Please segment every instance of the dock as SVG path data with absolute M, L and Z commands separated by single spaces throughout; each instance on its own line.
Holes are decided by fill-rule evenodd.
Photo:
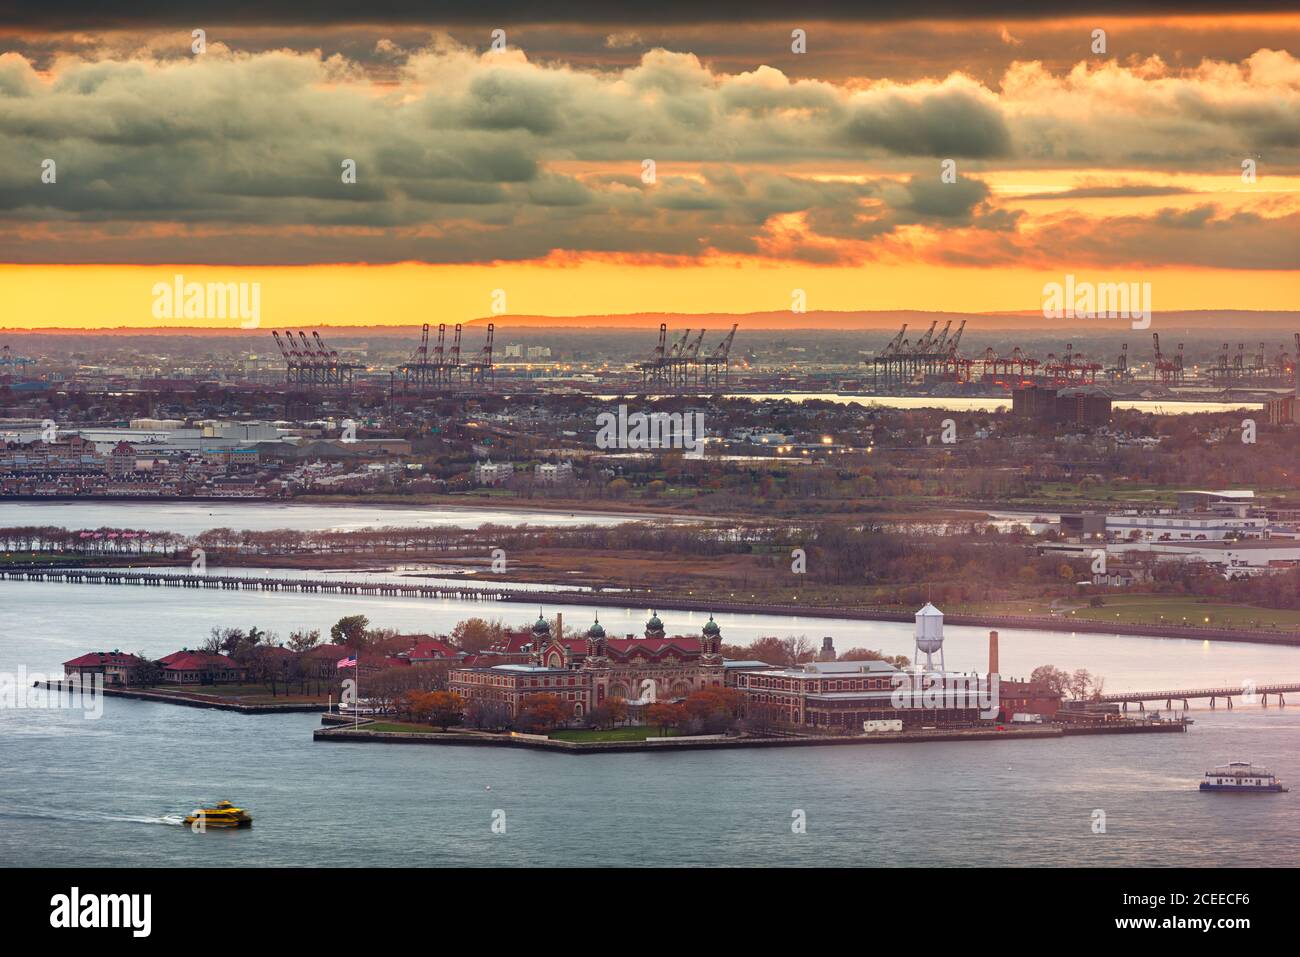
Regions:
M 1145 711 L 1145 702 L 1165 700 L 1165 708 L 1172 710 L 1176 701 L 1181 702 L 1183 710 L 1189 710 L 1191 700 L 1208 700 L 1211 708 L 1215 708 L 1219 699 L 1225 700 L 1228 711 L 1233 708 L 1233 697 L 1241 698 L 1248 703 L 1253 703 L 1252 699 L 1258 697 L 1262 706 L 1268 706 L 1268 696 L 1272 694 L 1281 708 L 1286 706 L 1285 694 L 1300 692 L 1300 682 L 1287 682 L 1255 685 L 1244 685 L 1210 688 L 1124 692 L 1104 694 L 1095 700 L 1102 703 L 1120 703 L 1127 712 L 1129 704 L 1136 704 L 1139 711 Z

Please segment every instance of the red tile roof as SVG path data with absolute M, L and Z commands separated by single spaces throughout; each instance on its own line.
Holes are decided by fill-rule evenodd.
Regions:
M 528 632 L 516 632 L 506 631 L 502 641 L 498 642 L 491 646 L 491 650 L 509 654 L 517 654 L 521 652 L 524 646 L 532 643 L 534 637 Z
M 413 661 L 418 660 L 427 660 L 456 657 L 460 650 L 447 642 L 434 639 L 419 641 L 406 655 Z
M 240 667 L 232 659 L 224 655 L 189 651 L 177 651 L 160 660 L 164 671 L 191 671 L 209 669 L 235 669 Z
M 675 653 L 688 657 L 695 657 L 703 654 L 703 647 L 700 638 L 680 637 L 657 639 L 609 639 L 606 643 L 610 658 L 625 659 L 638 652 L 646 653 L 651 657 L 660 657 Z
M 118 667 L 132 667 L 144 664 L 145 660 L 133 654 L 114 652 L 92 652 L 62 663 L 64 667 L 88 667 L 100 665 L 106 665 Z

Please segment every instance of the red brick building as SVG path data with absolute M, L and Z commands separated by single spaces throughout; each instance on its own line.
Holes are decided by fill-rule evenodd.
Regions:
M 469 701 L 500 702 L 511 717 L 518 715 L 527 696 L 537 694 L 554 694 L 571 707 L 574 718 L 578 720 L 609 698 L 619 698 L 634 704 L 678 699 L 708 687 L 721 687 L 724 683 L 720 629 L 710 616 L 700 637 L 666 636 L 662 621 L 654 614 L 647 623 L 644 638 L 610 639 L 597 619 L 581 638 L 553 637 L 549 623 L 540 615 L 526 642 L 517 634 L 509 636 L 493 657 L 492 651 L 475 659 L 473 664 L 450 672 L 450 689 Z M 525 660 L 499 661 L 506 657 Z
M 92 652 L 64 662 L 62 667 L 66 676 L 73 677 L 102 675 L 105 686 L 122 686 L 130 683 L 132 673 L 140 667 L 147 664 L 146 660 L 135 655 L 115 650 L 111 652 Z
M 159 660 L 164 682 L 179 684 L 237 683 L 246 679 L 246 670 L 226 655 L 198 651 L 180 650 Z

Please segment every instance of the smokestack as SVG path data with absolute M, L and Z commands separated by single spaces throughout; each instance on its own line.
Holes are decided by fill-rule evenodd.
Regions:
M 998 631 L 990 631 L 989 636 L 989 675 L 999 674 L 999 656 L 998 635 Z
M 563 637 L 563 626 L 562 613 L 557 612 L 556 634 L 555 638 L 559 639 Z

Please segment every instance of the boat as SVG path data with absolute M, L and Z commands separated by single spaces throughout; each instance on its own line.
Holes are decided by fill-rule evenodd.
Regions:
M 1205 779 L 1199 784 L 1199 789 L 1203 791 L 1284 793 L 1290 790 L 1278 782 L 1272 771 L 1262 768 L 1257 768 L 1246 762 L 1232 762 L 1205 772 Z
M 232 828 L 249 827 L 252 823 L 252 816 L 242 808 L 235 807 L 230 801 L 221 800 L 214 807 L 197 809 L 183 820 L 185 825 L 199 825 L 196 829 L 217 828 Z

